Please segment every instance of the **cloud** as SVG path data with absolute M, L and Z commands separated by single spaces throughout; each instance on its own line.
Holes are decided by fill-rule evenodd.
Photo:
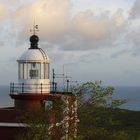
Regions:
M 126 20 L 127 23 L 125 33 L 124 31 L 124 36 L 123 40 L 125 45 L 125 51 L 123 51 L 123 49 L 119 52 L 115 54 L 114 55 L 113 53 L 114 57 L 118 57 L 120 55 L 124 54 L 128 53 L 126 54 L 131 54 L 132 56 L 136 56 L 140 55 L 140 50 L 139 52 L 140 48 L 140 0 L 136 0 L 130 10 L 129 9 L 128 18 Z
M 85 12 L 80 12 L 75 16 L 73 17 L 72 22 L 73 27 L 72 28 L 72 32 L 65 40 L 64 44 L 62 45 L 63 49 L 72 50 L 86 50 L 93 49 L 101 47 L 108 47 L 113 46 L 113 44 L 122 32 L 124 28 L 125 22 L 123 15 L 123 12 L 120 8 L 117 12 L 112 15 L 109 14 L 111 13 L 105 12 L 100 14 L 102 15 L 98 16 L 94 15 L 92 11 L 91 10 L 83 11 Z
M 129 43 L 130 43 L 134 46 L 136 47 L 140 47 L 140 27 L 135 30 L 130 31 L 127 35 L 126 37 Z
M 130 51 L 126 49 L 123 49 L 123 50 L 115 52 L 116 53 L 112 53 L 111 58 L 115 58 L 113 59 L 120 57 L 120 56 L 125 54 L 130 53 Z
M 138 0 L 136 0 L 133 6 L 130 11 L 130 19 L 133 19 L 140 18 L 140 1 Z
M 62 41 L 62 36 L 64 36 L 69 28 L 68 29 L 69 23 L 69 10 L 71 5 L 70 4 L 70 0 L 56 0 L 58 1 L 52 0 L 38 0 L 32 3 L 23 5 L 18 8 L 13 14 L 14 24 L 17 26 L 21 26 L 23 29 L 23 33 L 26 33 L 27 36 L 27 29 L 29 32 L 29 29 L 33 27 L 34 18 L 34 16 L 36 20 L 36 24 L 39 24 L 40 36 L 41 39 L 42 37 L 42 40 L 49 40 L 49 42 L 53 42 L 55 43 L 60 42 L 61 39 Z
M 9 15 L 9 11 L 6 5 L 5 5 L 1 3 L 0 4 L 0 20 L 2 20 L 8 17 Z
M 35 16 L 36 20 L 36 24 L 39 24 L 39 32 L 40 40 L 44 42 L 45 41 L 55 47 L 56 46 L 61 50 L 69 51 L 69 50 L 73 51 L 78 50 L 78 51 L 83 50 L 89 50 L 101 47 L 111 47 L 114 43 L 119 37 L 122 33 L 125 28 L 125 18 L 123 14 L 123 10 L 119 9 L 114 13 L 109 12 L 105 11 L 99 14 L 100 15 L 95 15 L 93 11 L 89 10 L 83 11 L 76 14 L 72 16 L 72 4 L 70 0 L 56 0 L 58 1 L 52 0 L 37 0 L 32 2 L 23 4 L 16 8 L 16 10 L 12 11 L 11 15 L 12 25 L 12 29 L 17 31 L 17 41 L 19 45 L 24 42 L 30 34 L 29 30 L 33 27 L 33 21 Z
M 137 56 L 140 55 L 140 27 L 136 29 L 129 32 L 126 36 L 127 42 L 128 42 L 128 46 L 131 46 L 131 53 L 133 56 Z

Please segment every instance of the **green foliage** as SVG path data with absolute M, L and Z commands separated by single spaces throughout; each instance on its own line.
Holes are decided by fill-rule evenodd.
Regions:
M 16 139 L 19 140 L 49 140 L 51 139 L 51 135 L 49 134 L 48 127 L 48 121 L 49 113 L 51 112 L 46 111 L 42 109 L 43 110 L 32 110 L 31 112 L 31 110 L 25 113 L 24 113 L 23 117 L 21 117 L 20 116 L 19 121 L 23 123 L 27 126 L 24 133 L 17 136 Z
M 96 107 L 89 105 L 91 106 L 85 106 L 78 110 L 78 114 L 79 116 L 80 122 L 78 125 L 78 129 L 79 135 L 83 136 L 83 140 L 85 139 L 90 140 L 114 140 L 140 140 L 138 139 L 140 136 L 140 122 L 139 120 L 140 116 L 140 112 L 131 111 L 119 109 L 105 108 L 94 108 Z
M 29 110 L 22 113 L 23 114 L 25 114 L 22 117 L 18 118 L 20 123 L 24 123 L 27 127 L 25 128 L 25 132 L 22 134 L 20 134 L 17 136 L 16 137 L 17 140 L 50 140 L 54 139 L 53 136 L 54 138 L 53 134 L 55 134 L 55 130 L 60 129 L 58 126 L 55 126 L 49 130 L 49 125 L 55 115 L 55 120 L 56 122 L 60 122 L 63 118 L 63 110 L 66 106 L 65 100 L 65 96 L 60 96 L 62 97 L 55 98 L 53 104 L 47 105 L 47 107 L 45 110 L 44 108 L 37 110 Z M 50 123 L 49 121 L 50 119 Z
M 79 88 L 75 90 L 75 94 L 76 92 L 78 97 L 79 102 L 78 109 L 78 116 L 80 120 L 79 124 L 78 125 L 78 135 L 81 136 L 81 140 L 133 140 L 139 140 L 140 136 L 140 122 L 139 120 L 140 116 L 140 112 L 131 111 L 120 109 L 117 107 L 126 102 L 126 100 L 117 99 L 112 99 L 111 97 L 113 94 L 114 88 L 112 87 L 103 87 L 101 86 L 101 82 L 87 82 L 79 87 Z M 89 96 L 86 98 L 87 93 Z
M 112 102 L 111 106 L 112 108 L 116 108 L 121 105 L 127 102 L 125 101 L 127 100 L 122 99 L 124 100 L 120 99 L 121 100 L 116 99 L 113 99 Z
M 75 137 L 77 138 L 69 138 L 66 140 L 80 140 L 84 139 L 80 136 Z
M 101 85 L 101 81 L 97 82 L 89 82 L 85 83 L 82 85 L 74 89 L 75 94 L 76 94 L 78 99 L 78 103 L 79 107 L 81 107 L 87 104 L 91 104 L 95 106 L 96 107 L 110 107 L 115 108 L 125 103 L 126 101 L 127 100 L 118 99 L 120 100 L 116 99 L 112 99 L 113 91 L 114 93 L 114 88 L 110 86 L 106 87 L 104 87 Z

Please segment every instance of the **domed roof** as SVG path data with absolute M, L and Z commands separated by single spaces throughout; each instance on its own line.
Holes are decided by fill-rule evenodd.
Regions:
M 46 54 L 42 49 L 38 48 L 39 49 L 29 49 L 20 57 L 18 61 L 29 62 L 48 62 L 49 64 L 49 58 Z

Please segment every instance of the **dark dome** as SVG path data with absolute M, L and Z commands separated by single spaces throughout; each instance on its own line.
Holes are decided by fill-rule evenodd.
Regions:
M 32 35 L 30 38 L 30 42 L 33 43 L 37 43 L 39 41 L 39 37 L 36 35 Z
M 36 35 L 32 35 L 30 38 L 31 45 L 30 49 L 38 49 L 38 45 L 39 37 Z

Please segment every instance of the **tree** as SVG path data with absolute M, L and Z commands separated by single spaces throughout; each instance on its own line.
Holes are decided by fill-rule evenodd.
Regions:
M 24 112 L 23 111 L 24 115 L 22 117 L 18 118 L 19 120 L 19 122 L 24 123 L 26 127 L 25 131 L 21 134 L 20 134 L 15 138 L 18 140 L 50 140 L 51 138 L 51 136 L 48 130 L 48 121 L 49 115 L 51 112 L 51 110 L 49 110 L 45 111 L 44 109 L 40 109 L 38 110 L 31 110 L 27 112 L 28 111 Z
M 97 81 L 95 82 L 87 82 L 78 87 L 77 86 L 74 90 L 75 95 L 76 94 L 78 101 L 79 108 L 83 106 L 88 104 L 89 105 L 93 105 L 95 107 L 107 107 L 116 108 L 121 105 L 125 103 L 126 101 L 127 100 L 117 99 L 112 99 L 112 96 L 114 92 L 114 88 L 110 86 L 104 87 L 101 85 L 101 81 Z
M 113 140 L 111 139 L 118 140 L 132 140 L 135 138 L 125 131 L 121 130 L 123 125 L 123 121 L 117 117 L 121 114 L 121 111 L 117 108 L 122 104 L 126 102 L 126 100 L 118 99 L 113 99 L 112 96 L 114 92 L 114 88 L 109 86 L 105 87 L 101 85 L 101 81 L 97 82 L 88 82 L 83 84 L 74 90 L 75 94 L 77 95 L 78 101 L 78 116 L 80 120 L 80 122 L 78 126 L 79 136 L 82 136 L 81 139 L 92 140 Z

